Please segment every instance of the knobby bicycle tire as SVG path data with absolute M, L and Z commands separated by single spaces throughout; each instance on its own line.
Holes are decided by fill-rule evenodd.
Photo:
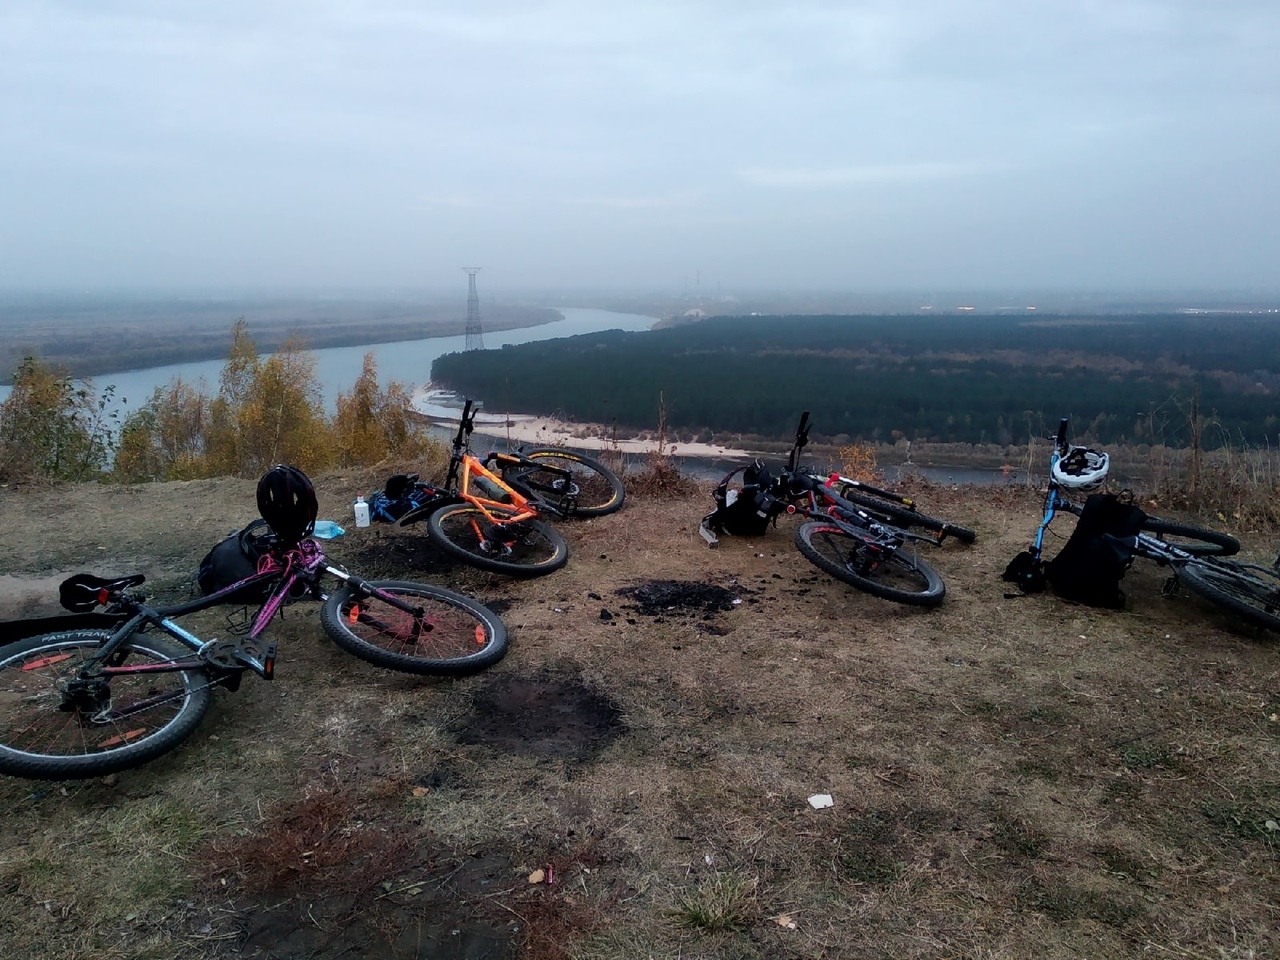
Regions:
M 1178 523 L 1148 515 L 1143 522 L 1142 530 L 1194 556 L 1232 556 L 1239 552 L 1240 542 L 1231 535 L 1200 527 Z
M 884 517 L 893 524 L 902 528 L 920 527 L 956 539 L 965 544 L 973 544 L 978 535 L 972 530 L 877 497 L 852 489 L 840 495 L 845 499 L 866 509 L 871 513 Z
M 376 666 L 417 674 L 440 675 L 462 675 L 477 672 L 501 660 L 509 646 L 506 627 L 498 616 L 474 599 L 433 585 L 398 581 L 366 581 L 361 585 L 349 584 L 328 597 L 321 609 L 321 625 L 338 646 Z M 418 608 L 412 613 L 402 610 L 360 586 L 365 586 L 391 595 Z
M 525 458 L 545 462 L 548 466 L 571 473 L 576 503 L 572 515 L 589 518 L 613 513 L 622 508 L 625 498 L 625 490 L 622 480 L 609 468 L 599 461 L 567 449 L 557 448 L 537 448 L 521 452 Z M 504 479 L 530 492 L 536 497 L 546 496 L 554 504 L 560 494 L 565 478 L 557 473 L 532 470 L 526 465 L 513 465 L 504 472 Z
M 945 586 L 940 576 L 924 562 L 897 549 L 888 552 L 875 563 L 871 562 L 865 542 L 836 524 L 821 520 L 804 522 L 795 531 L 795 541 L 798 549 L 810 562 L 835 578 L 879 597 L 909 605 L 932 607 L 941 603 L 945 595 Z
M 528 520 L 492 527 L 482 511 L 466 502 L 444 506 L 428 517 L 428 533 L 443 550 L 464 562 L 482 569 L 518 577 L 533 577 L 550 573 L 564 566 L 568 556 L 567 544 L 558 532 L 542 521 Z
M 1260 567 L 1252 566 L 1247 567 L 1227 561 L 1214 562 L 1191 560 L 1177 568 L 1178 579 L 1190 589 L 1205 598 L 1257 626 L 1280 632 L 1280 573 Z
M 177 747 L 198 725 L 209 707 L 211 675 L 203 668 L 133 675 L 116 675 L 102 681 L 92 706 L 64 709 L 63 684 L 74 677 L 81 664 L 113 635 L 105 630 L 77 630 L 34 637 L 0 648 L 0 773 L 34 779 L 63 780 L 96 777 L 139 766 Z M 165 639 L 136 634 L 127 639 L 110 661 L 114 667 L 134 662 L 165 662 L 190 658 L 190 652 Z

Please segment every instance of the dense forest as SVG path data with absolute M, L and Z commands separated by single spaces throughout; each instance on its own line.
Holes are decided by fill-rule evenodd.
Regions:
M 490 408 L 554 415 L 636 429 L 653 429 L 662 397 L 667 425 L 683 432 L 787 437 L 801 409 L 814 410 L 815 428 L 828 438 L 873 441 L 910 440 L 1007 444 L 1070 415 L 1077 435 L 1101 443 L 1186 443 L 1194 404 L 1207 447 L 1224 441 L 1275 445 L 1280 424 L 1280 317 L 1230 314 L 1177 314 L 1080 318 L 1034 316 L 773 316 L 723 317 L 642 333 L 610 332 L 444 356 L 433 365 L 432 380 L 439 385 L 485 401 Z

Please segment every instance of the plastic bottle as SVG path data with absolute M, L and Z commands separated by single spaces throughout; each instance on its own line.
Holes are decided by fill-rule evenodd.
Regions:
M 354 513 L 357 527 L 366 527 L 370 525 L 370 513 L 369 506 L 362 495 L 358 495 L 354 505 Z

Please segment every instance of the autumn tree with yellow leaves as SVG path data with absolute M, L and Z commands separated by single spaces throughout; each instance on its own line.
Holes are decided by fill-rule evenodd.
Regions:
M 312 472 L 335 466 L 371 465 L 390 459 L 439 461 L 443 447 L 429 438 L 425 424 L 414 412 L 408 390 L 394 381 L 384 388 L 378 384 L 373 356 L 366 353 L 361 373 L 350 392 L 339 394 L 335 415 L 325 416 L 321 387 L 315 373 L 315 358 L 293 338 L 267 358 L 260 357 L 242 319 L 233 327 L 231 351 L 220 377 L 218 394 L 211 397 L 178 379 L 157 390 L 146 404 L 125 420 L 115 467 L 116 477 L 127 482 L 225 475 L 257 476 L 276 463 L 289 463 Z
M 109 412 L 112 390 L 99 394 L 88 381 L 76 381 L 37 358 L 26 357 L 15 373 L 12 391 L 0 406 L 0 482 L 27 482 L 43 480 L 84 480 L 98 475 L 109 460 L 112 438 Z

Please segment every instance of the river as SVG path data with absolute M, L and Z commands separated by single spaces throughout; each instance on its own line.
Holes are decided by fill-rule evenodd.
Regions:
M 396 342 L 310 350 L 316 361 L 316 372 L 328 407 L 332 410 L 339 392 L 350 390 L 361 372 L 364 354 L 373 353 L 380 385 L 397 381 L 411 388 L 428 383 L 432 362 L 440 355 L 465 350 L 465 335 L 458 335 Z M 181 363 L 104 375 L 94 378 L 93 382 L 100 392 L 108 386 L 115 386 L 113 407 L 121 419 L 147 401 L 157 387 L 166 385 L 175 377 L 193 385 L 203 381 L 208 392 L 216 392 L 225 359 Z M 648 330 L 658 321 L 654 317 L 614 312 L 591 308 L 560 308 L 563 319 L 551 323 L 484 334 L 485 345 L 490 348 L 617 329 L 630 332 Z M 11 387 L 1 386 L 0 402 L 10 394 Z

